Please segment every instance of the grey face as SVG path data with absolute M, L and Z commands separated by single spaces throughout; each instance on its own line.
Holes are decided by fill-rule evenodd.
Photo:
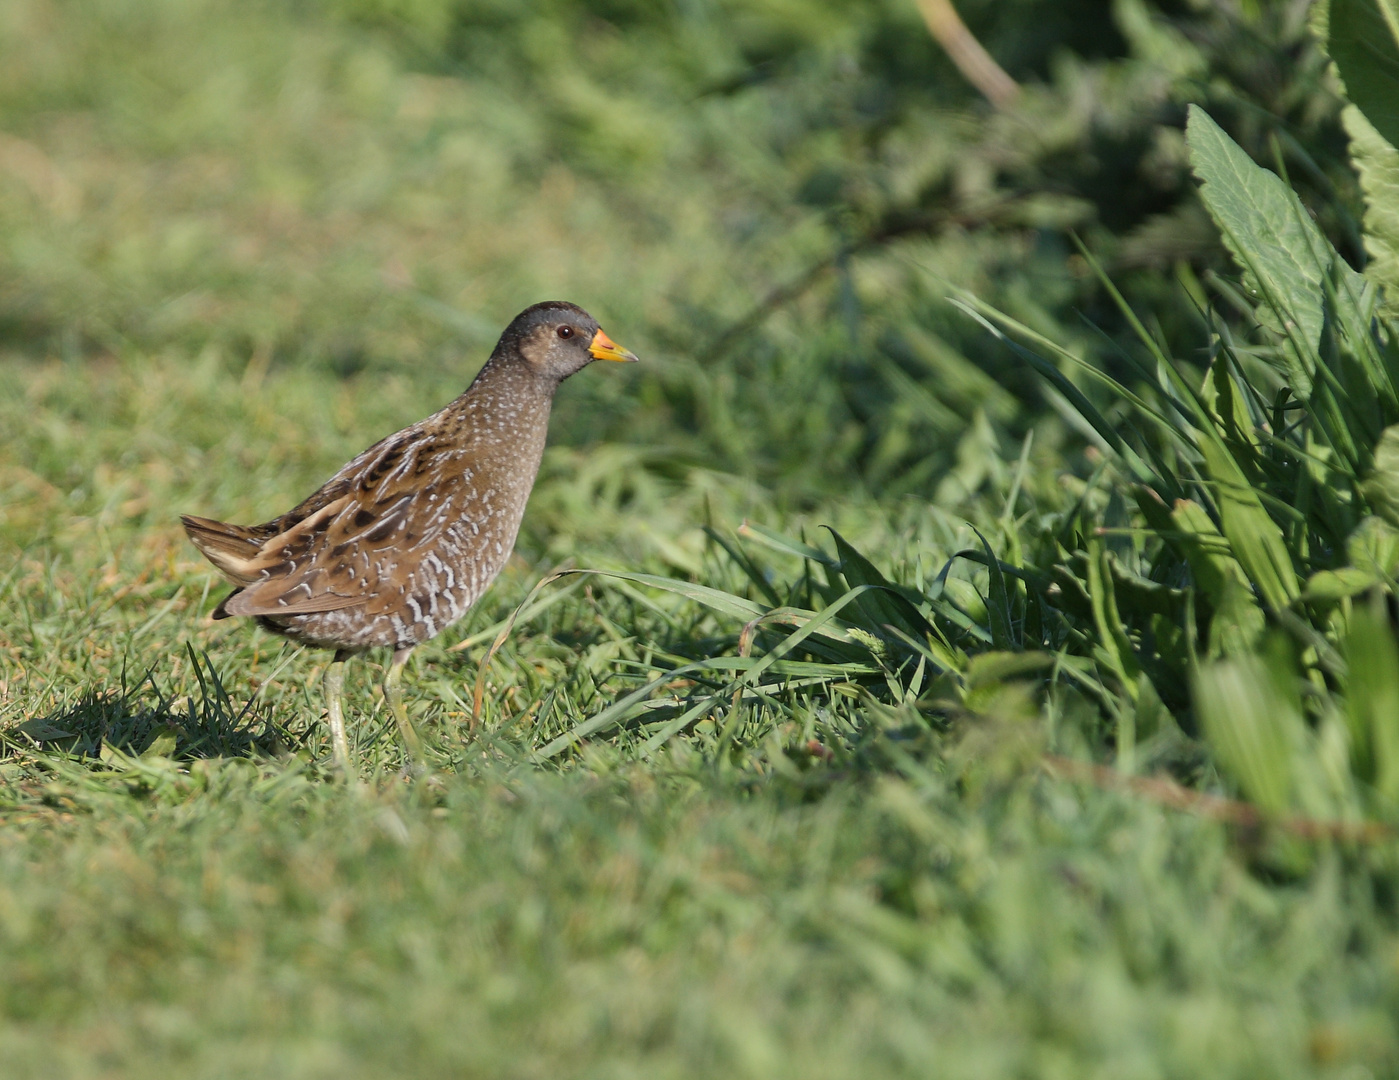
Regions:
M 536 371 L 560 382 L 595 359 L 588 351 L 598 330 L 598 323 L 582 309 L 547 306 L 541 306 L 521 316 L 517 322 L 524 322 L 519 339 L 519 352 Z

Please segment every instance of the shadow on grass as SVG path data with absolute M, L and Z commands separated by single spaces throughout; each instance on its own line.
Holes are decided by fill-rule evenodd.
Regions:
M 131 688 L 124 682 L 119 690 L 91 691 L 49 715 L 34 718 L 5 733 L 12 738 L 25 737 L 47 750 L 64 752 L 76 757 L 100 758 L 104 745 L 130 756 L 150 755 L 178 759 L 267 756 L 284 754 L 288 737 L 267 717 L 254 713 L 255 698 L 238 709 L 231 701 L 206 653 L 202 657 L 189 648 L 189 656 L 200 687 L 197 694 L 168 696 L 159 687 L 149 671 Z

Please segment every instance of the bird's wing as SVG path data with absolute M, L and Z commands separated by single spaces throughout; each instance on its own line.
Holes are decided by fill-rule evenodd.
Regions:
M 357 606 L 388 590 L 424 557 L 447 523 L 447 515 L 423 509 L 436 501 L 436 489 L 452 470 L 445 467 L 449 457 L 461 457 L 448 444 L 412 427 L 371 447 L 293 512 L 259 529 L 277 529 L 261 545 L 256 555 L 238 567 L 247 585 L 223 604 L 226 614 L 272 616 L 328 611 Z

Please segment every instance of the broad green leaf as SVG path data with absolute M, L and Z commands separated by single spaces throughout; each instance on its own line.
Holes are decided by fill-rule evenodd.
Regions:
M 1185 591 L 1149 579 L 1124 568 L 1113 553 L 1109 553 L 1107 562 L 1121 610 L 1130 612 L 1135 616 L 1146 614 L 1157 614 L 1169 617 L 1179 617 L 1184 609 Z
M 1291 189 L 1278 176 L 1256 164 L 1200 107 L 1191 105 L 1186 133 L 1193 169 L 1202 182 L 1201 195 L 1234 258 L 1245 273 L 1245 286 L 1259 304 L 1260 322 L 1288 338 L 1294 348 L 1284 349 L 1291 387 L 1301 398 L 1309 399 L 1323 326 L 1324 280 L 1339 266 L 1344 290 L 1360 297 L 1359 275 L 1346 268 Z
M 1279 611 L 1301 595 L 1297 575 L 1282 531 L 1265 510 L 1257 491 L 1248 481 L 1237 462 L 1222 443 L 1210 438 L 1202 438 L 1199 446 L 1215 486 L 1215 496 L 1221 519 L 1221 529 L 1234 555 L 1269 607 Z
M 1395 146 L 1399 146 L 1399 0 L 1330 0 L 1327 51 L 1335 63 L 1349 98 L 1365 115 L 1379 135 Z
M 1390 312 L 1399 311 L 1399 150 L 1379 134 L 1363 113 L 1354 106 L 1349 106 L 1342 112 L 1342 120 L 1350 139 L 1351 158 L 1359 173 L 1365 197 L 1364 242 L 1370 260 L 1365 269 L 1366 276 L 1385 291 L 1385 307 Z

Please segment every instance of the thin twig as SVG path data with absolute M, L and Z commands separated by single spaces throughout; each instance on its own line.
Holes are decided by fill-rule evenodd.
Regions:
M 1362 843 L 1393 839 L 1396 835 L 1395 827 L 1385 823 L 1372 821 L 1327 821 L 1298 817 L 1271 818 L 1253 804 L 1193 790 L 1165 777 L 1131 776 L 1107 766 L 1078 761 L 1056 755 L 1045 755 L 1041 761 L 1047 771 L 1056 778 L 1085 783 L 1107 790 L 1123 790 L 1164 806 L 1219 822 L 1248 829 L 1259 829 L 1270 826 L 1306 839 L 1326 839 Z
M 870 233 L 840 248 L 817 262 L 792 281 L 774 288 L 746 314 L 719 335 L 704 351 L 710 360 L 723 354 L 742 337 L 766 320 L 774 312 L 798 300 L 844 259 L 913 233 L 928 232 L 944 224 L 967 223 L 964 215 L 910 213 L 901 208 L 885 216 L 884 223 Z
M 774 288 L 746 315 L 742 317 L 716 338 L 705 352 L 711 359 L 727 351 L 730 346 L 762 322 L 773 312 L 795 301 L 808 291 L 838 261 L 839 255 L 832 255 L 818 262 L 792 282 Z

